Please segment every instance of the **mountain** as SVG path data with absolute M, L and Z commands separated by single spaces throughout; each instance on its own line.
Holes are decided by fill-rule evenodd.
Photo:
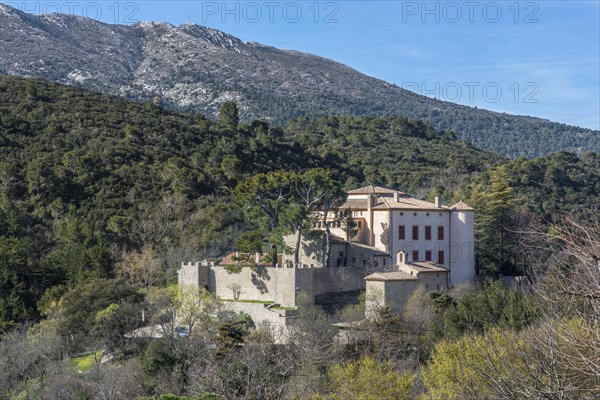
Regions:
M 300 116 L 316 117 L 334 115 L 399 115 L 409 118 L 430 121 L 436 129 L 456 132 L 458 138 L 468 140 L 477 146 L 509 156 L 537 156 L 560 150 L 575 151 L 600 151 L 600 132 L 532 117 L 504 114 L 441 101 L 422 96 L 361 73 L 335 61 L 302 52 L 282 50 L 252 42 L 244 42 L 223 32 L 191 24 L 175 25 L 147 22 L 128 26 L 107 24 L 81 17 L 58 14 L 34 16 L 0 4 L 0 73 L 29 77 L 38 77 L 57 82 L 78 86 L 145 102 L 158 98 L 164 105 L 178 110 L 199 112 L 212 116 L 223 100 L 235 100 L 240 104 L 244 121 L 263 118 L 279 123 Z

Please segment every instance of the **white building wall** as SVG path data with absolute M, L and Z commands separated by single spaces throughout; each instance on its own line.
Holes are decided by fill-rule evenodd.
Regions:
M 444 251 L 444 261 L 442 265 L 449 268 L 449 260 L 450 214 L 445 208 L 439 211 L 435 210 L 430 211 L 394 210 L 392 218 L 392 246 L 391 251 L 395 264 L 398 251 L 404 250 L 407 254 L 407 261 L 424 261 L 427 249 L 432 251 L 432 261 L 438 261 L 438 251 Z M 419 240 L 413 240 L 412 235 L 412 227 L 415 225 L 419 226 Z M 405 225 L 405 240 L 400 240 L 398 230 L 401 225 Z M 425 226 L 431 226 L 431 240 L 425 240 Z M 438 226 L 444 226 L 444 240 L 438 240 Z M 413 260 L 413 251 L 418 249 L 419 255 L 419 260 Z
M 373 212 L 373 226 L 372 228 L 374 236 L 374 241 L 373 245 L 378 248 L 386 252 L 390 252 L 390 212 L 386 210 L 378 210 Z
M 449 258 L 451 263 L 450 274 L 450 284 L 454 285 L 473 281 L 475 274 L 475 254 L 474 231 L 474 211 L 452 211 L 450 218 L 451 220 L 451 253 Z

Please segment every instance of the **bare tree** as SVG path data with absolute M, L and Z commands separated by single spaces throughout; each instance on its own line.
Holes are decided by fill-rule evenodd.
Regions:
M 239 300 L 240 296 L 242 292 L 242 288 L 240 284 L 238 283 L 231 283 L 226 287 L 232 291 L 232 295 L 234 300 Z
M 146 293 L 150 287 L 162 285 L 165 279 L 165 272 L 161 264 L 158 253 L 153 248 L 146 246 L 140 251 L 133 251 L 123 254 L 122 260 L 117 267 L 117 274 L 123 277 L 133 286 L 140 288 Z

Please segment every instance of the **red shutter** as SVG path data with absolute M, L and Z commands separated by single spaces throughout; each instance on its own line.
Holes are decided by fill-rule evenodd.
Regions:
M 405 240 L 405 226 L 399 226 L 398 229 L 398 236 L 399 240 Z
M 431 240 L 432 234 L 431 230 L 431 226 L 425 226 L 425 240 Z
M 444 251 L 438 251 L 438 258 L 437 263 L 440 264 L 444 264 Z
M 419 227 L 417 226 L 413 226 L 412 229 L 412 239 L 415 240 L 419 240 Z
M 442 226 L 438 226 L 438 240 L 444 240 L 444 227 Z
M 425 254 L 425 261 L 431 261 L 432 259 L 432 251 L 428 250 L 427 250 Z
M 413 251 L 413 261 L 418 261 L 419 259 L 419 252 L 417 251 Z

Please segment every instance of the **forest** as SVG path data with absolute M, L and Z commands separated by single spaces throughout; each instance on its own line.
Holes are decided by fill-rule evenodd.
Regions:
M 600 301 L 600 195 L 600 155 L 559 152 L 540 158 L 511 160 L 459 140 L 455 132 L 436 131 L 429 123 L 395 116 L 296 118 L 280 126 L 264 121 L 240 122 L 236 103 L 223 102 L 217 119 L 163 109 L 159 99 L 143 104 L 39 80 L 0 76 L 0 371 L 0 398 L 15 399 L 224 399 L 295 399 L 510 398 L 593 399 L 600 393 L 599 341 Z M 228 311 L 226 303 L 205 293 L 195 296 L 172 289 L 180 262 L 220 256 L 234 249 L 250 249 L 277 240 L 296 225 L 288 222 L 308 209 L 286 199 L 284 216 L 275 223 L 265 220 L 252 211 L 252 194 L 271 188 L 272 183 L 308 181 L 340 191 L 368 184 L 387 186 L 429 199 L 439 195 L 446 203 L 463 200 L 477 209 L 476 231 L 479 283 L 442 292 L 415 292 L 404 315 L 391 315 L 383 305 L 374 321 L 362 321 L 359 330 L 338 331 L 330 322 L 356 323 L 364 313 L 364 300 L 331 316 L 314 307 L 301 307 L 287 344 L 278 343 L 267 330 L 256 328 L 248 317 Z M 169 334 L 154 340 L 134 340 L 126 334 L 149 323 L 161 325 Z M 170 316 L 183 314 L 200 335 L 181 335 Z M 520 285 L 507 287 L 498 278 L 506 275 L 523 277 Z

